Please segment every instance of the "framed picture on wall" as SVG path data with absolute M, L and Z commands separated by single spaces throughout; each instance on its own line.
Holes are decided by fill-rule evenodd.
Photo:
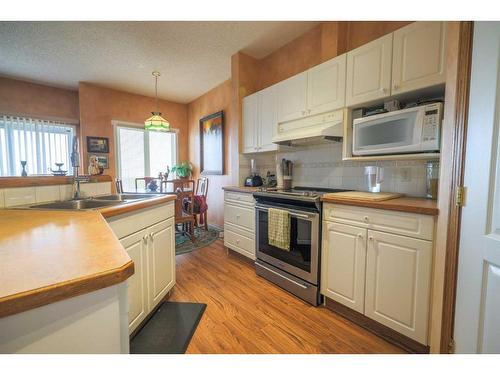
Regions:
M 200 173 L 203 175 L 224 175 L 224 120 L 223 111 L 219 111 L 200 119 Z
M 90 163 L 90 159 L 95 156 L 97 158 L 98 164 L 101 167 L 105 169 L 109 169 L 109 160 L 108 155 L 100 155 L 94 154 L 90 154 L 88 155 L 89 161 L 89 165 Z
M 109 153 L 109 140 L 108 138 L 87 136 L 87 152 L 90 153 Z

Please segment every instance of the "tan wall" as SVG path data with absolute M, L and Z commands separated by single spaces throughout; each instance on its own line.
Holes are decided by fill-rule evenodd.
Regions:
M 200 155 L 200 143 L 199 120 L 204 117 L 213 113 L 224 110 L 224 134 L 225 156 L 224 175 L 211 175 L 207 176 L 209 180 L 209 189 L 207 198 L 208 210 L 208 223 L 222 226 L 224 221 L 223 200 L 223 194 L 222 187 L 237 184 L 238 172 L 238 122 L 234 116 L 232 87 L 231 80 L 228 80 L 188 104 L 189 142 L 189 160 L 195 165 L 194 174 L 194 178 L 199 177 Z
M 116 177 L 115 146 L 112 121 L 115 120 L 133 123 L 143 126 L 145 119 L 151 116 L 150 112 L 156 107 L 154 98 L 114 90 L 82 82 L 79 87 L 80 107 L 80 120 L 82 151 L 84 164 L 84 172 L 86 172 L 88 164 L 86 149 L 86 136 L 108 137 L 110 141 L 109 169 L 104 172 L 114 178 Z M 159 105 L 160 110 L 173 127 L 179 130 L 178 146 L 179 150 L 179 161 L 188 160 L 188 138 L 187 105 L 161 100 Z
M 79 111 L 78 92 L 75 90 L 69 90 L 2 77 L 0 77 L 0 113 L 5 114 L 28 116 L 36 118 L 50 119 L 73 122 L 78 122 L 79 118 Z

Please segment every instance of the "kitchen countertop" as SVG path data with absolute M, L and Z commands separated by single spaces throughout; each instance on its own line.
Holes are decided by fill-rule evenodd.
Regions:
M 175 199 L 175 194 L 93 210 L 30 210 L 10 209 L 0 210 L 0 318 L 107 287 L 124 281 L 134 273 L 134 264 L 104 218 L 168 202 Z
M 383 201 L 365 201 L 335 197 L 335 193 L 322 195 L 321 202 L 357 206 L 390 210 L 415 213 L 428 215 L 437 216 L 439 212 L 436 201 L 424 198 L 404 197 L 396 198 Z

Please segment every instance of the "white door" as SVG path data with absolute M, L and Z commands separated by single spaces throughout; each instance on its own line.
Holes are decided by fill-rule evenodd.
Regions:
M 335 58 L 325 62 L 308 70 L 307 107 L 307 115 L 313 115 L 323 113 L 341 108 L 345 106 L 345 93 L 346 71 L 346 53 Z
M 285 122 L 301 118 L 307 115 L 306 111 L 307 89 L 307 71 L 306 71 L 285 80 L 277 84 L 278 90 L 278 122 Z
M 174 219 L 172 218 L 154 225 L 149 228 L 148 240 L 149 276 L 149 287 L 150 309 L 154 308 L 163 298 L 175 283 L 175 246 Z
M 243 153 L 249 153 L 256 152 L 258 144 L 257 142 L 258 114 L 258 94 L 256 93 L 243 98 L 243 141 L 242 139 L 243 147 Z
M 500 353 L 500 127 L 499 123 L 500 101 L 499 78 L 500 22 L 476 22 L 474 26 L 473 52 L 471 78 L 465 170 L 466 201 L 462 213 L 454 336 L 457 353 Z
M 346 105 L 351 106 L 376 100 L 390 95 L 392 56 L 392 33 L 364 45 L 347 53 L 346 94 Z
M 445 22 L 415 22 L 394 32 L 393 51 L 392 95 L 440 84 L 445 82 L 445 46 L 446 26 Z
M 365 283 L 366 238 L 367 233 L 366 229 L 335 223 L 328 223 L 323 228 L 321 291 L 322 294 L 348 307 L 361 313 L 364 313 Z
M 272 143 L 272 139 L 276 136 L 278 124 L 277 115 L 277 85 L 265 89 L 259 92 L 259 108 L 260 116 L 258 136 L 259 152 L 266 151 L 272 151 L 277 150 L 277 144 Z
M 131 333 L 139 325 L 149 312 L 148 309 L 147 286 L 147 240 L 146 231 L 143 230 L 126 237 L 120 240 L 121 243 L 134 263 L 134 274 L 127 280 L 128 288 L 128 293 L 129 309 L 128 313 L 129 319 L 129 332 Z
M 368 230 L 368 237 L 366 268 L 365 315 L 386 326 L 425 345 L 427 344 L 430 285 L 432 261 L 432 242 L 413 238 Z

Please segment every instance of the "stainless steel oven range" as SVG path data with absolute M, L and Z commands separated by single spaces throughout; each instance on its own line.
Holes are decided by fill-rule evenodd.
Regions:
M 307 187 L 296 187 L 291 191 L 275 190 L 260 191 L 253 194 L 256 201 L 255 211 L 256 215 L 256 273 L 295 295 L 315 306 L 320 303 L 319 282 L 321 235 L 321 205 L 320 198 L 322 194 L 329 192 L 336 192 L 345 190 Z M 288 211 L 290 218 L 290 251 L 283 250 L 269 244 L 268 233 L 268 208 L 276 208 Z

